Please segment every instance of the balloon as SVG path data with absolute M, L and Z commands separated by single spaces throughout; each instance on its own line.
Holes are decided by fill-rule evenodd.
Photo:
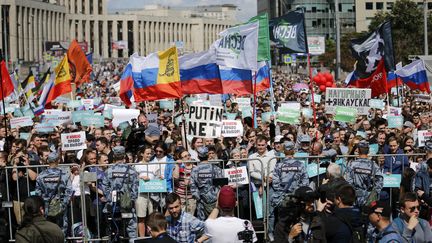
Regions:
M 319 87 L 321 92 L 325 92 L 326 88 L 326 86 L 324 85 L 320 85 L 320 87 Z
M 333 88 L 337 88 L 337 86 L 334 82 L 331 87 Z
M 334 84 L 331 82 L 327 81 L 325 85 L 326 87 L 330 87 Z
M 320 79 L 319 84 L 321 85 L 325 85 L 326 84 L 326 80 L 324 76 L 320 76 Z
M 313 81 L 316 83 L 318 83 L 320 79 L 321 78 L 317 75 L 313 77 Z
M 325 73 L 324 75 L 326 79 L 327 82 L 330 82 L 328 81 L 332 82 L 333 80 L 333 76 L 329 73 Z

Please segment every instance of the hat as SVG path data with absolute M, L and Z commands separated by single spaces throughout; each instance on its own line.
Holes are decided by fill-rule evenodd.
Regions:
M 403 124 L 404 127 L 415 128 L 415 126 L 412 122 L 408 121 L 404 121 L 406 122 Z
M 358 149 L 359 148 L 369 148 L 369 143 L 367 141 L 363 140 L 361 141 L 357 144 Z
M 112 150 L 114 155 L 120 156 L 118 155 L 124 155 L 125 153 L 125 147 L 121 146 L 115 146 Z
M 275 135 L 274 142 L 275 143 L 281 143 L 281 139 L 284 137 L 281 135 L 277 135 L 276 137 Z
M 59 154 L 56 152 L 51 152 L 48 156 L 47 161 L 48 163 L 52 163 L 57 161 L 59 157 Z
M 145 135 L 152 137 L 153 136 L 158 136 L 159 138 L 160 134 L 160 131 L 158 127 L 154 126 L 152 126 L 150 125 L 145 131 Z
M 329 134 L 327 135 L 326 135 L 324 140 L 327 141 L 332 141 L 333 143 L 334 139 L 333 136 Z
M 206 146 L 202 146 L 202 147 L 197 148 L 198 157 L 203 158 L 207 158 L 208 156 L 208 151 L 209 151 L 207 147 Z
M 302 135 L 299 140 L 301 144 L 302 143 L 310 143 L 310 141 L 311 141 L 309 136 L 307 135 Z
M 369 215 L 375 212 L 380 214 L 385 217 L 390 217 L 391 213 L 391 209 L 389 204 L 383 201 L 373 201 L 367 209 L 367 214 Z
M 318 197 L 316 192 L 311 188 L 307 186 L 303 186 L 301 187 L 300 187 L 296 190 L 295 191 L 294 195 L 301 200 L 306 201 L 310 201 L 315 199 Z
M 309 90 L 305 88 L 301 88 L 303 89 L 300 89 L 299 93 L 301 94 L 304 93 L 308 94 L 309 92 Z
M 223 209 L 232 209 L 235 207 L 236 203 L 236 194 L 235 192 L 230 186 L 226 185 L 220 189 L 218 200 L 218 206 Z
M 293 142 L 289 141 L 285 141 L 284 144 L 284 149 L 287 150 L 294 150 L 295 146 Z

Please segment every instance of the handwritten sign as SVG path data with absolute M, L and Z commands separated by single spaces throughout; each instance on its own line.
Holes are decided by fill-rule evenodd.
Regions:
M 222 128 L 221 135 L 224 137 L 235 137 L 242 136 L 243 134 L 243 126 L 240 120 L 223 120 L 222 123 Z
M 242 167 L 233 168 L 224 170 L 225 177 L 228 178 L 229 183 L 232 184 L 240 184 L 245 185 L 249 184 L 249 179 L 246 166 L 242 166 Z
M 87 148 L 87 146 L 85 142 L 86 140 L 86 136 L 84 131 L 80 132 L 70 133 L 61 134 L 61 138 L 62 148 L 63 151 L 69 151 L 85 149 Z
M 10 120 L 10 124 L 11 128 L 24 127 L 32 126 L 33 124 L 32 118 L 29 116 L 25 116 L 21 117 L 13 118 Z

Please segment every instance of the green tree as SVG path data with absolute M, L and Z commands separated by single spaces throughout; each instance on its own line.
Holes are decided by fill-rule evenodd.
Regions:
M 399 0 L 394 3 L 392 10 L 389 12 L 378 12 L 373 18 L 369 27 L 370 31 L 376 30 L 378 26 L 386 20 L 390 20 L 392 23 L 392 29 L 393 47 L 395 55 L 395 61 L 397 62 L 402 61 L 407 64 L 409 55 L 422 55 L 424 50 L 423 35 L 424 32 L 423 27 L 423 14 L 422 9 L 419 8 L 416 2 L 408 0 Z

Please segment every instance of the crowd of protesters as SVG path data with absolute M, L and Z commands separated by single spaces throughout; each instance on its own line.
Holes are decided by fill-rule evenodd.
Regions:
M 256 118 L 243 117 L 234 96 L 223 95 L 225 113 L 236 113 L 244 128 L 243 137 L 202 138 L 185 136 L 182 124 L 174 121 L 189 109 L 185 99 L 176 101 L 174 110 L 161 109 L 158 102 L 148 102 L 135 105 L 141 112 L 128 127 L 113 127 L 111 119 L 105 118 L 105 127 L 99 128 L 77 124 L 65 124 L 48 133 L 37 133 L 34 127 L 11 128 L 1 125 L 0 140 L 3 148 L 0 157 L 1 218 L 1 239 L 21 239 L 31 232 L 42 235 L 34 225 L 44 216 L 62 229 L 65 238 L 74 236 L 106 239 L 121 227 L 115 222 L 118 212 L 125 229 L 122 236 L 135 237 L 171 238 L 175 242 L 252 242 L 265 239 L 253 231 L 264 226 L 268 241 L 284 242 L 432 242 L 431 224 L 432 182 L 432 140 L 420 148 L 417 131 L 432 129 L 432 115 L 429 103 L 414 98 L 415 91 L 403 90 L 400 106 L 404 122 L 402 128 L 388 128 L 387 109 L 370 109 L 369 115 L 360 115 L 354 123 L 336 122 L 333 115 L 326 114 L 324 99 L 319 103 L 311 102 L 312 92 L 308 89 L 293 90 L 296 83 L 308 83 L 308 78 L 299 74 L 288 74 L 275 69 L 273 73 L 273 93 L 267 91 L 258 93 L 256 100 Z M 124 63 L 109 63 L 94 66 L 93 83 L 84 84 L 77 92 L 77 98 L 101 98 L 101 104 L 111 104 L 118 95 L 113 85 L 119 81 Z M 302 107 L 314 107 L 315 117 L 301 116 L 298 124 L 278 123 L 273 114 L 267 121 L 262 114 L 277 109 L 284 102 L 297 102 Z M 80 151 L 61 151 L 60 134 L 86 130 L 87 149 Z M 249 185 L 217 183 L 224 176 L 223 169 L 246 166 L 250 181 Z M 166 179 L 167 193 L 140 193 L 138 180 L 148 181 L 155 179 Z M 265 217 L 259 217 L 254 207 L 259 207 L 252 198 L 254 192 L 267 200 L 262 209 Z M 385 176 L 400 175 L 400 186 L 390 188 L 384 186 Z M 147 113 L 158 113 L 157 126 L 148 123 Z M 316 170 L 324 169 L 323 173 L 309 173 L 309 164 L 315 164 Z M 375 156 L 370 153 L 371 144 L 378 147 Z M 41 205 L 33 195 L 41 196 L 45 202 Z M 55 108 L 66 110 L 71 109 L 59 103 Z M 386 102 L 398 96 L 381 97 Z M 20 137 L 20 133 L 30 133 L 27 139 Z M 41 122 L 38 116 L 33 119 L 35 125 Z M 92 173 L 96 175 L 94 180 L 87 179 Z M 85 219 L 87 228 L 82 227 Z

